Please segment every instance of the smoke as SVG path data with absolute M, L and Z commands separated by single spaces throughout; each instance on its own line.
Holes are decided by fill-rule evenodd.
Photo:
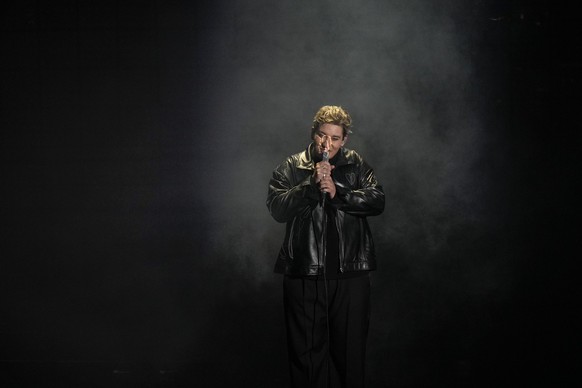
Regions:
M 226 158 L 214 164 L 216 187 L 210 205 L 217 210 L 217 221 L 210 239 L 224 258 L 235 265 L 243 276 L 254 276 L 258 282 L 267 280 L 284 230 L 268 216 L 265 204 L 267 185 L 271 172 L 286 156 L 304 149 L 309 142 L 309 129 L 314 112 L 323 104 L 340 104 L 351 112 L 355 123 L 354 132 L 346 146 L 358 150 L 374 168 L 387 194 L 387 209 L 385 214 L 372 220 L 379 245 L 397 244 L 420 255 L 429 256 L 446 247 L 449 237 L 460 224 L 479 221 L 480 187 L 471 171 L 480 154 L 482 129 L 473 106 L 472 65 L 465 51 L 467 43 L 454 18 L 459 11 L 450 4 L 439 8 L 426 1 L 400 2 L 369 1 L 357 4 L 349 2 L 317 2 L 307 7 L 297 7 L 294 2 L 239 2 L 223 14 L 224 20 L 215 34 L 212 55 L 221 75 L 210 96 L 216 130 L 208 145 Z
M 271 218 L 266 207 L 267 185 L 275 165 L 308 145 L 312 117 L 322 104 L 342 105 L 350 111 L 356 125 L 346 147 L 358 150 L 373 167 L 386 193 L 386 212 L 369 219 L 376 244 L 379 267 L 372 277 L 374 306 L 370 352 L 376 377 L 392 371 L 382 361 L 399 354 L 460 357 L 513 343 L 519 356 L 536 346 L 535 356 L 543 353 L 529 337 L 540 334 L 531 322 L 541 322 L 545 332 L 566 332 L 552 313 L 540 321 L 536 298 L 553 305 L 559 291 L 575 283 L 561 281 L 569 268 L 553 259 L 565 252 L 566 221 L 574 219 L 565 194 L 553 199 L 560 189 L 570 188 L 573 175 L 565 175 L 562 164 L 571 160 L 561 148 L 569 139 L 547 132 L 556 125 L 553 115 L 544 113 L 555 83 L 572 85 L 572 66 L 553 66 L 557 53 L 544 25 L 553 15 L 534 19 L 522 5 L 483 1 L 375 0 L 320 0 L 311 2 L 254 0 L 192 2 L 181 1 L 90 5 L 80 1 L 47 6 L 39 2 L 11 7 L 7 20 L 7 95 L 4 121 L 14 130 L 5 131 L 4 251 L 5 359 L 108 359 L 207 360 L 213 382 L 217 371 L 235 369 L 236 385 L 246 372 L 256 386 L 258 371 L 269 374 L 284 356 L 284 329 L 280 315 L 280 277 L 271 273 L 285 228 Z M 406 368 L 390 366 L 413 377 L 420 369 L 415 360 Z M 510 337 L 526 326 L 521 343 Z M 538 241 L 550 238 L 553 243 L 540 250 Z M 565 71 L 559 77 L 547 69 Z

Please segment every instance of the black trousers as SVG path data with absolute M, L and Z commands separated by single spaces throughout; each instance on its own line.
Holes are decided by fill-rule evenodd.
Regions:
M 370 280 L 368 274 L 358 277 L 334 280 L 327 280 L 327 290 L 324 280 L 284 277 L 284 300 L 291 383 L 292 387 L 302 388 L 315 387 L 319 388 L 336 387 L 348 388 L 365 387 L 365 355 L 370 316 Z

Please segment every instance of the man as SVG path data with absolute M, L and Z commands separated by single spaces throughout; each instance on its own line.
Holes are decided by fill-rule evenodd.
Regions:
M 374 246 L 366 217 L 380 214 L 384 209 L 384 194 L 371 168 L 355 151 L 344 148 L 353 121 L 347 111 L 338 106 L 323 106 L 315 115 L 311 132 L 312 143 L 304 151 L 289 157 L 274 170 L 269 186 L 267 205 L 275 221 L 286 223 L 285 237 L 276 262 L 275 271 L 284 274 L 284 300 L 291 381 L 293 387 L 364 387 L 365 353 L 370 311 L 370 288 L 369 271 L 376 269 Z

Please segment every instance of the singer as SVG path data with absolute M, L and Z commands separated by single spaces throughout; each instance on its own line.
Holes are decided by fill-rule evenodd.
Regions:
M 369 272 L 376 268 L 374 245 L 366 217 L 381 214 L 384 209 L 385 197 L 372 168 L 355 151 L 344 148 L 352 128 L 352 119 L 346 110 L 339 106 L 322 106 L 315 115 L 311 131 L 311 142 L 306 150 L 289 157 L 275 169 L 269 184 L 267 207 L 274 220 L 286 224 L 285 238 L 275 263 L 275 272 L 284 274 L 284 305 L 290 373 L 292 387 L 365 387 L 365 354 L 370 315 L 370 283 Z

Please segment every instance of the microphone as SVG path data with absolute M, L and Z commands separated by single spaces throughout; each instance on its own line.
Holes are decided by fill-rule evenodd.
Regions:
M 322 161 L 327 162 L 329 162 L 329 149 L 331 146 L 331 138 L 327 135 L 323 135 L 320 145 L 323 149 L 322 156 Z
M 329 162 L 329 153 L 327 149 L 322 152 L 322 161 L 325 162 Z M 327 196 L 327 192 L 324 190 L 322 190 L 322 206 L 324 209 Z

